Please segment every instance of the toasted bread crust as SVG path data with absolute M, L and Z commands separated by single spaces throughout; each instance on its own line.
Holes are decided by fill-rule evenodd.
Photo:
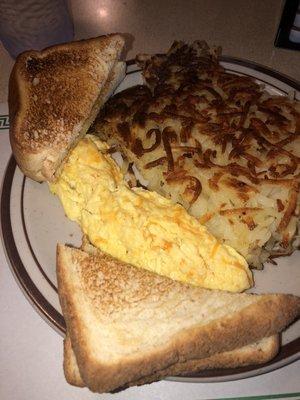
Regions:
M 156 372 L 149 376 L 127 384 L 127 387 L 136 385 L 140 385 L 153 382 L 167 376 L 176 375 L 183 375 L 195 373 L 205 370 L 220 368 L 233 368 L 257 364 L 263 364 L 275 357 L 279 349 L 279 335 L 275 335 L 268 338 L 264 338 L 260 341 L 228 352 L 219 353 L 207 358 L 190 360 L 182 363 L 177 363 L 164 370 Z M 85 386 L 80 374 L 75 355 L 72 349 L 71 341 L 68 334 L 64 341 L 64 365 L 63 363 L 65 377 L 68 383 L 75 386 L 81 387 Z
M 80 387 L 84 387 L 85 385 L 80 375 L 75 355 L 72 349 L 71 341 L 68 335 L 64 340 L 64 347 L 63 368 L 66 381 L 72 385 Z
M 116 69 L 119 57 L 124 45 L 124 39 L 119 34 L 114 34 L 91 39 L 53 46 L 41 51 L 28 51 L 21 54 L 17 59 L 11 74 L 9 84 L 9 95 L 10 139 L 13 152 L 19 166 L 26 175 L 35 180 L 40 181 L 53 179 L 56 170 L 76 140 L 85 134 L 107 96 L 101 99 L 103 90 L 108 92 L 117 81 L 121 79 L 124 71 Z
M 76 258 L 76 264 L 79 268 L 83 260 L 90 256 L 75 249 L 71 249 L 73 261 L 68 258 L 68 251 L 66 247 L 58 246 L 57 263 L 58 287 L 61 304 L 67 327 L 82 379 L 92 391 L 101 392 L 111 391 L 130 382 L 139 380 L 158 371 L 166 370 L 175 363 L 197 358 L 202 359 L 224 351 L 230 351 L 279 332 L 300 314 L 300 299 L 291 295 L 247 295 L 256 301 L 240 311 L 203 325 L 193 324 L 190 328 L 184 329 L 173 335 L 171 339 L 162 345 L 154 346 L 150 351 L 128 355 L 116 362 L 107 363 L 97 359 L 90 350 L 89 344 L 89 329 L 83 322 L 80 316 L 80 303 L 84 301 L 84 294 L 80 292 L 79 282 L 74 286 L 72 281 L 75 276 L 69 277 L 70 265 Z M 114 260 L 118 267 L 124 269 L 132 267 Z M 175 282 L 172 290 L 180 292 L 181 284 Z M 146 273 L 136 268 L 136 276 Z M 203 295 L 203 289 L 192 288 L 197 291 Z M 240 295 L 231 294 L 238 300 Z M 162 282 L 169 278 L 161 277 Z M 73 294 L 76 287 L 76 296 Z M 181 286 L 186 290 L 186 285 Z

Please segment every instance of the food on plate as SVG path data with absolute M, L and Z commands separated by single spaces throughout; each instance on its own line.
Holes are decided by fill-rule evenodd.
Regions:
M 176 41 L 167 54 L 150 56 L 143 55 L 137 56 L 137 63 L 141 66 L 146 85 L 130 88 L 112 97 L 100 113 L 90 133 L 97 134 L 120 149 L 126 155 L 131 167 L 133 162 L 149 188 L 181 204 L 215 236 L 221 241 L 237 250 L 254 267 L 261 267 L 263 262 L 276 256 L 291 254 L 299 245 L 299 210 L 300 104 L 289 96 L 271 95 L 250 76 L 228 71 L 219 63 L 219 49 L 209 49 L 206 43 L 196 41 L 191 46 Z
M 264 338 L 259 341 L 234 350 L 218 353 L 206 358 L 200 359 L 193 359 L 183 362 L 176 363 L 171 366 L 156 372 L 148 376 L 126 384 L 126 387 L 136 385 L 141 385 L 153 382 L 167 376 L 182 375 L 189 375 L 198 373 L 201 371 L 218 368 L 233 368 L 265 363 L 271 360 L 278 353 L 279 345 L 279 335 L 274 335 L 267 338 Z M 74 386 L 85 387 L 85 384 L 81 377 L 75 355 L 73 351 L 71 341 L 68 334 L 64 341 L 64 372 L 67 382 Z
M 71 368 L 75 368 L 77 363 L 81 380 L 90 390 L 102 393 L 163 377 L 169 374 L 173 367 L 179 368 L 181 373 L 188 372 L 185 368 L 192 360 L 210 357 L 218 353 L 231 351 L 280 332 L 300 314 L 300 298 L 290 295 L 279 294 L 264 295 L 240 294 L 208 290 L 181 283 L 155 273 L 123 263 L 101 252 L 93 255 L 74 248 L 58 245 L 57 256 L 57 271 L 59 296 L 69 336 L 76 361 L 73 359 Z
M 51 189 L 60 198 L 67 216 L 81 226 L 84 237 L 83 251 L 59 245 L 57 256 L 58 292 L 67 327 L 64 356 L 65 375 L 70 383 L 101 392 L 154 381 L 171 374 L 186 374 L 209 368 L 238 366 L 264 362 L 275 356 L 279 345 L 279 333 L 300 314 L 300 299 L 291 295 L 253 295 L 236 293 L 253 286 L 252 274 L 244 257 L 256 267 L 273 255 L 291 253 L 297 245 L 299 162 L 299 140 L 296 131 L 299 121 L 299 104 L 284 97 L 271 97 L 251 79 L 226 72 L 218 62 L 217 53 L 197 41 L 191 46 L 176 43 L 167 55 L 138 57 L 147 85 L 131 88 L 111 99 L 100 113 L 91 131 L 97 135 L 85 135 L 99 110 L 124 76 L 124 63 L 118 61 L 125 42 L 120 34 L 111 35 L 52 47 L 39 52 L 31 51 L 19 56 L 11 74 L 9 92 L 10 138 L 14 156 L 24 174 L 37 181 L 48 181 Z M 138 169 L 149 189 L 140 186 L 131 173 L 134 168 Z M 112 153 L 119 148 L 127 158 L 120 167 Z
M 93 245 L 103 251 L 121 260 L 180 281 L 207 288 L 240 292 L 252 286 L 252 275 L 244 258 L 229 246 L 222 244 L 180 205 L 176 205 L 157 193 L 140 188 L 130 188 L 126 182 L 120 168 L 109 153 L 109 146 L 94 136 L 86 135 L 70 153 L 57 180 L 50 185 L 51 191 L 59 196 L 67 216 L 78 223 Z
M 14 156 L 19 166 L 26 176 L 38 181 L 53 180 L 55 173 L 70 149 L 85 133 L 95 118 L 100 108 L 123 78 L 125 71 L 125 63 L 118 60 L 124 45 L 124 38 L 116 33 L 111 35 L 50 47 L 42 51 L 29 51 L 21 54 L 17 59 L 10 78 L 9 97 L 10 138 Z

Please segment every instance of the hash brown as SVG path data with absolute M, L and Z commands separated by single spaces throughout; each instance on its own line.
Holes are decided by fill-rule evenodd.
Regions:
M 97 118 L 91 131 L 105 138 L 110 144 L 118 147 L 128 159 L 130 168 L 133 163 L 148 183 L 148 187 L 181 204 L 194 216 L 200 219 L 215 236 L 241 253 L 253 267 L 261 267 L 263 262 L 277 256 L 290 254 L 298 247 L 299 207 L 300 103 L 288 97 L 271 95 L 252 78 L 225 71 L 219 61 L 220 49 L 210 49 L 205 42 L 197 42 L 189 46 L 181 42 L 175 42 L 167 54 L 150 56 L 143 55 L 137 56 L 137 62 L 141 67 L 146 84 L 127 89 L 111 98 Z

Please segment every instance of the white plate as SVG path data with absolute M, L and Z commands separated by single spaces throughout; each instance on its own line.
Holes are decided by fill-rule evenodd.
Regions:
M 12 271 L 22 289 L 31 303 L 45 320 L 61 334 L 65 334 L 65 325 L 58 299 L 55 269 L 55 254 L 57 242 L 68 243 L 79 246 L 81 242 L 81 232 L 77 225 L 66 218 L 57 197 L 50 194 L 46 183 L 40 184 L 24 177 L 12 157 L 8 164 L 3 184 L 1 203 L 1 215 L 2 237 L 8 260 L 11 266 Z M 173 377 L 168 379 L 193 382 L 224 381 L 239 379 L 261 374 L 275 369 L 294 361 L 300 357 L 300 320 L 283 333 L 283 345 L 278 356 L 269 363 L 262 366 L 247 367 L 229 370 L 218 370 L 206 371 L 192 377 Z M 278 266 L 267 264 L 264 270 L 255 272 L 255 292 L 282 292 L 300 295 L 300 270 L 299 266 L 300 254 L 298 250 L 292 256 L 278 259 Z M 296 98 L 300 100 L 300 87 L 298 83 L 276 72 L 255 64 L 231 58 L 224 57 L 222 63 L 227 70 L 244 75 L 249 75 L 256 78 L 258 82 L 265 84 L 266 90 L 273 94 L 287 94 L 295 91 Z M 129 62 L 125 79 L 119 87 L 118 91 L 142 83 L 141 73 L 133 63 Z

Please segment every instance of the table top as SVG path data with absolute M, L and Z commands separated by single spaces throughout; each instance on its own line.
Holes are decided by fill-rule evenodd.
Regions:
M 84 38 L 117 31 L 128 33 L 129 44 L 127 58 L 133 58 L 137 52 L 161 52 L 166 50 L 175 38 L 190 41 L 197 39 L 204 39 L 210 44 L 222 45 L 224 54 L 250 60 L 270 67 L 300 81 L 300 52 L 275 48 L 273 45 L 284 1 L 277 0 L 232 0 L 228 2 L 220 0 L 209 1 L 199 0 L 87 0 L 83 2 L 79 0 L 72 0 L 70 3 L 74 26 L 75 38 Z M 164 381 L 138 388 L 132 388 L 114 395 L 94 395 L 86 389 L 79 389 L 69 386 L 64 379 L 62 367 L 62 338 L 47 325 L 27 301 L 14 280 L 7 264 L 3 249 L 0 244 L 0 317 L 1 325 L 0 348 L 0 397 L 7 400 L 42 399 L 152 399 L 225 399 L 257 396 L 254 399 L 271 398 L 288 398 L 288 393 L 294 393 L 289 398 L 300 399 L 300 361 L 265 375 L 233 382 L 203 384 L 190 384 Z M 6 102 L 7 94 L 7 84 L 13 61 L 0 43 L 0 102 Z M 0 130 L 0 182 L 2 180 L 10 152 L 7 130 Z M 0 111 L 2 115 L 7 113 L 7 104 L 0 104 Z
M 70 0 L 71 14 L 73 18 L 75 40 L 113 32 L 121 32 L 127 34 L 128 47 L 127 58 L 133 58 L 138 52 L 146 52 L 150 53 L 166 51 L 174 40 L 192 41 L 197 39 L 206 40 L 209 44 L 222 45 L 224 55 L 247 59 L 269 67 L 300 81 L 300 52 L 274 47 L 274 42 L 282 11 L 284 0 L 231 0 L 225 3 L 223 0 L 90 0 Z M 6 101 L 7 95 L 7 84 L 13 61 L 0 43 L 0 102 Z

